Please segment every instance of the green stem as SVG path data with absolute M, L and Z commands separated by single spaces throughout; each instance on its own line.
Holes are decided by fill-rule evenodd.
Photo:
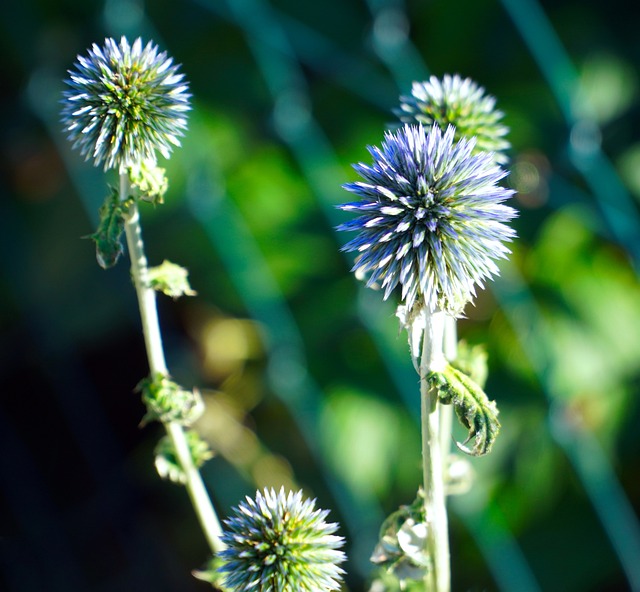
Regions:
M 445 475 L 448 471 L 449 457 L 451 449 L 452 437 L 453 413 L 453 405 L 442 405 L 440 411 L 440 438 L 442 455 L 445 462 Z M 448 362 L 454 361 L 457 356 L 457 320 L 448 314 L 445 320 L 443 347 L 443 352 L 445 357 Z
M 138 300 L 146 348 L 151 376 L 168 374 L 163 348 L 157 312 L 155 291 L 147 285 L 148 265 L 144 250 L 138 207 L 135 202 L 130 208 L 125 221 L 125 231 L 131 264 L 131 271 Z M 178 459 L 186 477 L 186 487 L 199 521 L 211 550 L 215 554 L 224 549 L 220 536 L 222 532 L 220 523 L 208 495 L 200 474 L 193 462 L 182 425 L 176 422 L 168 422 L 163 424 L 173 444 Z M 120 173 L 120 199 L 126 199 L 129 193 L 129 181 L 127 173 Z
M 438 404 L 436 393 L 427 386 L 426 375 L 432 371 L 441 371 L 446 363 L 443 351 L 443 336 L 446 318 L 446 313 L 439 311 L 432 313 L 425 311 L 426 319 L 420 368 L 421 374 L 421 413 L 423 472 L 427 533 L 426 550 L 434 567 L 425 579 L 425 590 L 429 592 L 450 592 L 450 558 L 444 484 L 444 461 L 442 447 L 440 410 L 442 406 Z

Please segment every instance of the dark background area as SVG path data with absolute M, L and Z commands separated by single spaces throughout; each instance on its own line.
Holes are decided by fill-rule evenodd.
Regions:
M 490 370 L 487 391 L 501 409 L 502 432 L 491 455 L 472 461 L 476 475 L 472 491 L 449 502 L 454 591 L 609 592 L 640 590 L 640 452 L 638 391 L 640 384 L 640 215 L 640 143 L 638 11 L 624 2 L 508 0 L 396 1 L 192 0 L 177 2 L 8 0 L 0 20 L 0 52 L 3 75 L 0 126 L 0 589 L 15 592 L 197 591 L 208 588 L 189 574 L 207 561 L 207 548 L 183 489 L 156 476 L 152 453 L 162 431 L 158 425 L 138 427 L 144 410 L 133 388 L 148 373 L 137 308 L 126 259 L 107 272 L 98 268 L 89 235 L 113 176 L 94 169 L 71 151 L 58 123 L 62 81 L 77 56 L 107 36 L 152 39 L 179 62 L 190 83 L 194 106 L 183 145 L 166 164 L 170 185 L 165 205 L 143 209 L 143 228 L 151 264 L 167 258 L 188 268 L 197 297 L 174 301 L 158 297 L 169 368 L 178 382 L 202 389 L 208 410 L 198 426 L 217 453 L 202 472 L 220 515 L 262 486 L 301 487 L 331 512 L 348 541 L 348 589 L 365 591 L 372 572 L 368 561 L 383 517 L 412 499 L 421 480 L 417 380 L 391 302 L 357 284 L 338 248 L 346 240 L 332 229 L 345 218 L 333 206 L 349 199 L 341 185 L 356 178 L 349 165 L 370 159 L 364 146 L 379 143 L 401 93 L 430 74 L 459 73 L 474 79 L 496 97 L 511 131 L 510 184 L 519 192 L 514 205 L 520 210 L 512 258 L 458 324 L 461 338 L 488 346 Z

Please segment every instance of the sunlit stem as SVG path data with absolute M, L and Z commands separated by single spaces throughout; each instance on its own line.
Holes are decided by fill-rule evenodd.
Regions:
M 147 284 L 148 266 L 144 251 L 139 214 L 137 204 L 133 203 L 128 212 L 125 222 L 125 230 L 131 263 L 131 272 L 139 304 L 142 325 L 151 376 L 168 374 L 163 348 L 156 306 L 156 292 Z M 177 422 L 168 422 L 163 424 L 172 442 L 178 459 L 186 478 L 186 487 L 199 521 L 211 550 L 216 553 L 225 548 L 220 538 L 221 526 L 206 490 L 200 474 L 193 462 L 183 427 Z M 128 174 L 120 173 L 120 200 L 126 200 L 130 190 Z
M 445 464 L 444 468 L 445 476 L 448 472 L 448 468 L 452 439 L 453 413 L 453 405 L 442 405 L 440 408 L 440 434 L 441 450 Z M 443 344 L 443 352 L 445 357 L 448 362 L 453 362 L 457 357 L 457 321 L 452 315 L 446 315 L 445 322 Z
M 420 367 L 421 385 L 421 413 L 424 492 L 427 529 L 426 551 L 434 567 L 425 579 L 425 590 L 429 592 L 450 592 L 450 558 L 448 534 L 448 524 L 445 501 L 444 478 L 444 469 L 445 461 L 442 448 L 440 412 L 442 405 L 438 403 L 437 395 L 428 385 L 426 378 L 430 371 L 442 371 L 446 364 L 443 348 L 444 331 L 447 315 L 440 311 L 435 312 L 423 311 L 426 316 L 424 337 Z

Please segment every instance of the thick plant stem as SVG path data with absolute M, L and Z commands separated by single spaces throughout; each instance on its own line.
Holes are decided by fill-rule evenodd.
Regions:
M 138 205 L 134 203 L 130 208 L 125 220 L 125 231 L 131 264 L 131 272 L 139 304 L 142 325 L 151 376 L 168 375 L 157 312 L 155 291 L 147 285 L 148 267 L 141 232 Z M 176 422 L 167 422 L 163 424 L 173 444 L 176 454 L 186 478 L 186 488 L 210 548 L 214 554 L 225 549 L 220 537 L 222 532 L 220 523 L 208 495 L 200 474 L 193 462 L 184 431 L 183 426 Z M 120 173 L 120 196 L 122 200 L 127 198 L 129 191 L 129 182 L 127 173 Z
M 444 461 L 444 470 L 446 476 L 448 469 L 452 438 L 453 412 L 453 405 L 442 405 L 440 408 L 440 435 L 441 449 Z M 457 357 L 457 321 L 453 316 L 447 315 L 445 322 L 443 344 L 443 352 L 445 357 L 448 362 L 453 362 Z
M 442 406 L 438 403 L 436 394 L 429 387 L 425 378 L 430 371 L 441 371 L 446 363 L 443 351 L 443 337 L 446 314 L 440 311 L 432 313 L 425 311 L 426 319 L 420 368 L 421 374 L 421 410 L 423 473 L 427 532 L 426 551 L 432 562 L 433 569 L 425 578 L 425 591 L 430 592 L 450 592 L 450 558 L 444 484 L 444 462 L 442 444 L 440 411 Z

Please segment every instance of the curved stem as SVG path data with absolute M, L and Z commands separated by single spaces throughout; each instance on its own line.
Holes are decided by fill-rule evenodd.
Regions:
M 141 232 L 141 228 L 138 207 L 134 202 L 125 220 L 125 231 L 131 264 L 131 272 L 139 304 L 142 325 L 151 376 L 168 374 L 163 348 L 157 312 L 155 291 L 149 287 L 147 279 L 148 267 Z M 220 523 L 208 495 L 200 474 L 193 462 L 184 431 L 183 426 L 176 422 L 168 422 L 163 424 L 173 444 L 176 454 L 186 478 L 186 487 L 209 546 L 214 554 L 224 549 L 220 536 L 222 532 Z M 120 173 L 120 199 L 126 199 L 129 193 L 129 182 L 127 173 Z
M 429 372 L 442 370 L 446 362 L 443 351 L 443 338 L 446 314 L 440 311 L 433 313 L 425 311 L 426 319 L 420 368 L 421 384 L 421 412 L 423 471 L 427 533 L 426 550 L 432 561 L 434 567 L 425 579 L 425 589 L 430 592 L 450 592 L 450 559 L 447 518 L 444 487 L 444 462 L 441 435 L 440 405 L 437 400 L 437 395 L 427 384 L 426 377 Z
M 222 531 L 220 523 L 211 502 L 199 472 L 193 462 L 183 428 L 179 423 L 169 422 L 164 424 L 166 430 L 173 443 L 178 458 L 186 478 L 186 487 L 193 506 L 195 510 L 202 529 L 212 552 L 216 554 L 225 549 L 221 539 Z

